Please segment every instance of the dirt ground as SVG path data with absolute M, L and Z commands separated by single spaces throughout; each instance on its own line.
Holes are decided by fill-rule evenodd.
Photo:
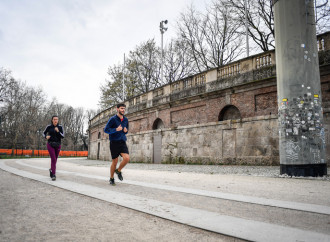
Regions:
M 242 241 L 236 239 L 184 225 L 146 214 L 93 198 L 74 193 L 25 178 L 20 177 L 1 170 L 0 171 L 0 241 Z

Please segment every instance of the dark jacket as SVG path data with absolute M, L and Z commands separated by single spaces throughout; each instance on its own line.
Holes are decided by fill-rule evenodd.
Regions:
M 43 133 L 44 138 L 46 138 L 47 135 L 49 135 L 51 136 L 49 140 L 48 138 L 48 143 L 51 142 L 57 142 L 61 143 L 61 139 L 64 138 L 64 131 L 62 126 L 60 125 L 55 126 L 52 124 L 47 126 Z M 56 132 L 55 130 L 55 127 L 58 127 L 59 131 L 60 132 Z
M 129 125 L 128 120 L 124 115 L 123 120 L 122 122 L 118 116 L 119 115 L 115 115 L 111 117 L 105 127 L 104 130 L 105 133 L 109 134 L 109 140 L 112 141 L 125 141 L 127 140 L 126 135 L 123 130 L 119 131 L 116 131 L 116 129 L 120 124 L 124 130 L 124 127 L 126 127 L 128 133 Z

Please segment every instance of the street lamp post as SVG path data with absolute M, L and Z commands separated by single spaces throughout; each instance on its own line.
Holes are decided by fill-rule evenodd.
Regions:
M 125 81 L 125 73 L 126 63 L 125 52 L 124 55 L 124 61 L 123 68 L 122 83 L 122 89 L 123 103 L 125 100 L 125 83 L 124 85 Z
M 166 20 L 162 21 L 160 23 L 161 41 L 161 81 L 163 84 L 163 35 L 168 28 L 165 28 L 164 25 L 165 23 L 165 25 L 169 22 Z

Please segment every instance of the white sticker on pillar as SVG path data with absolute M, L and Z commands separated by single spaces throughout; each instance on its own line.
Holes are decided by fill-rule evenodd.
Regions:
M 294 135 L 298 135 L 299 133 L 299 131 L 297 127 L 293 127 L 293 133 Z
M 304 48 L 305 48 L 305 44 L 301 44 L 301 47 Z

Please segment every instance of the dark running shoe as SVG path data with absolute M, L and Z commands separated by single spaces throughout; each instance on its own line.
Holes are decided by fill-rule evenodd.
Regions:
M 51 169 L 49 169 L 50 174 L 50 178 L 54 177 L 53 176 Z
M 118 179 L 122 181 L 123 179 L 122 173 L 117 170 L 119 169 L 116 169 L 115 171 L 116 175 L 117 173 Z
M 55 181 L 56 180 L 56 176 L 54 174 L 52 177 L 52 181 Z
M 110 181 L 110 185 L 115 186 L 116 184 L 114 178 L 110 178 L 109 183 Z

